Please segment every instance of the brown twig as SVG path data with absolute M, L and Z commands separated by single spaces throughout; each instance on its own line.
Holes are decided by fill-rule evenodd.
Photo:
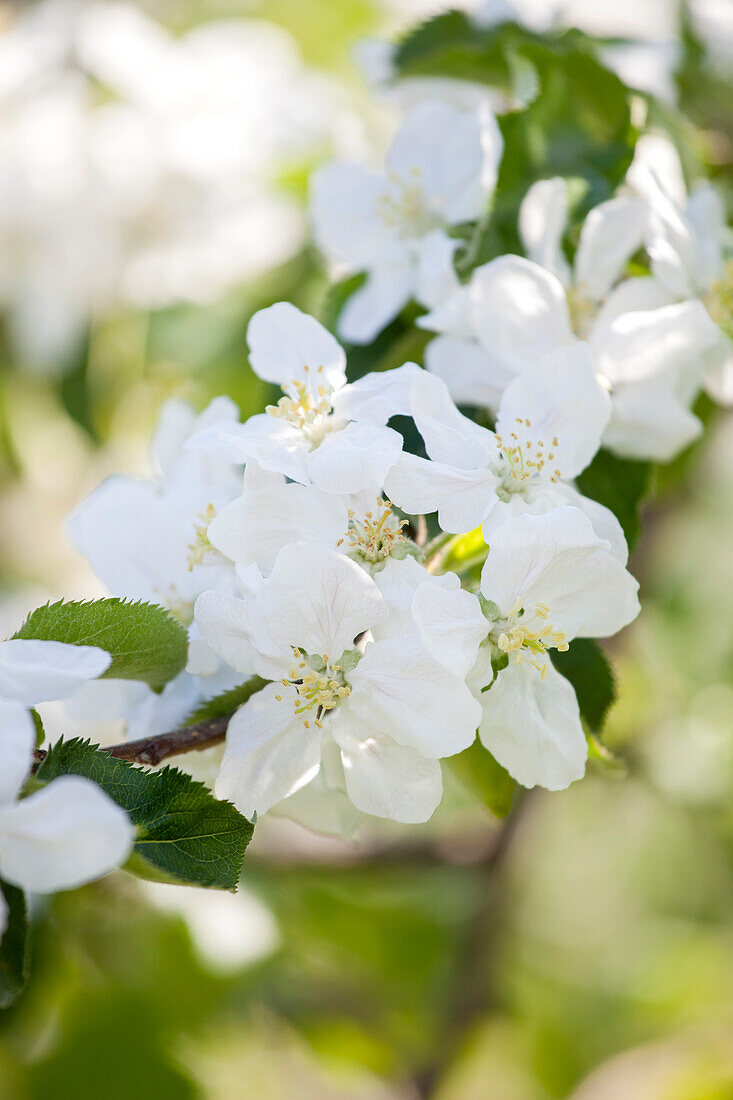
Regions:
M 157 765 L 169 757 L 207 748 L 224 741 L 231 715 L 226 715 L 158 735 L 139 739 L 112 746 L 100 747 L 99 751 L 120 759 L 142 764 Z M 46 756 L 46 750 L 38 749 L 34 753 L 36 762 L 41 762 Z

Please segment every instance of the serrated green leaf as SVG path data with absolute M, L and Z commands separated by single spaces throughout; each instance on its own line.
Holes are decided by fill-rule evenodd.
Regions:
M 0 1008 L 6 1008 L 12 1003 L 22 990 L 27 982 L 29 962 L 29 928 L 25 896 L 22 890 L 0 880 L 0 890 L 8 907 L 6 928 L 0 939 Z
M 230 890 L 236 888 L 246 848 L 254 828 L 230 803 L 215 799 L 207 787 L 179 770 L 169 767 L 152 772 L 115 758 L 84 741 L 75 739 L 54 744 L 37 770 L 36 779 L 46 782 L 65 774 L 82 775 L 97 783 L 127 812 L 139 831 L 129 869 L 140 876 L 164 881 Z
M 231 714 L 245 704 L 252 695 L 261 690 L 269 682 L 259 677 L 255 676 L 244 683 L 221 693 L 201 703 L 184 722 L 185 726 L 193 725 L 216 718 L 225 717 Z
M 445 762 L 464 785 L 499 819 L 507 816 L 511 808 L 517 784 L 508 773 L 495 759 L 477 738 L 471 746 L 455 756 L 447 758 Z
M 115 597 L 96 600 L 49 603 L 33 611 L 14 638 L 51 640 L 79 645 L 97 646 L 112 654 L 112 663 L 103 678 L 142 680 L 155 690 L 160 690 L 184 669 L 187 658 L 188 639 L 186 629 L 163 608 L 152 604 L 125 601 Z
M 579 476 L 576 481 L 578 489 L 585 495 L 609 508 L 617 517 L 622 527 L 630 549 L 634 547 L 640 531 L 639 507 L 650 487 L 652 467 L 650 463 L 620 458 L 601 448 L 590 464 Z
M 568 651 L 562 652 L 552 648 L 549 652 L 555 668 L 570 681 L 575 690 L 582 718 L 592 732 L 598 733 L 602 727 L 608 710 L 616 698 L 615 678 L 607 658 L 597 643 L 593 639 L 578 638 L 571 642 Z

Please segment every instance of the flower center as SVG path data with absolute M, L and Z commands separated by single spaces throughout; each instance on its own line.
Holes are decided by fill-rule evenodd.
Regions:
M 596 310 L 596 302 L 578 287 L 571 287 L 566 289 L 568 308 L 572 327 L 579 339 L 586 339 L 589 333 Z
M 271 416 L 285 420 L 302 432 L 312 449 L 316 448 L 330 432 L 343 426 L 340 420 L 333 416 L 333 387 L 323 381 L 323 366 L 317 369 L 315 381 L 308 376 L 309 369 L 306 365 L 305 369 L 307 376 L 305 381 L 293 380 L 289 385 L 283 387 L 284 394 L 275 405 L 267 405 L 266 410 Z
M 725 265 L 723 276 L 711 285 L 710 290 L 703 300 L 711 317 L 729 338 L 733 340 L 733 260 L 728 260 Z
M 560 468 L 553 467 L 551 471 L 543 472 L 548 464 L 555 461 L 554 449 L 560 445 L 557 436 L 553 436 L 550 447 L 542 440 L 521 439 L 516 432 L 510 432 L 510 441 L 506 441 L 500 436 L 496 435 L 496 444 L 499 451 L 499 460 L 496 471 L 502 480 L 496 491 L 498 497 L 506 503 L 514 494 L 527 491 L 532 481 L 548 477 L 551 482 L 556 483 L 561 477 Z M 516 423 L 523 429 L 531 428 L 531 421 L 527 418 L 516 418 Z
M 443 221 L 429 206 L 420 180 L 421 171 L 417 166 L 410 168 L 411 179 L 407 180 L 394 175 L 389 176 L 391 189 L 382 193 L 377 200 L 376 207 L 378 215 L 387 228 L 395 231 L 400 238 L 411 238 L 420 237 L 443 226 Z
M 341 547 L 345 542 L 349 556 L 359 559 L 369 565 L 377 565 L 382 563 L 391 555 L 402 559 L 410 550 L 410 540 L 401 532 L 407 521 L 398 519 L 394 515 L 390 504 L 379 496 L 376 502 L 376 511 L 366 511 L 362 517 L 358 519 L 353 508 L 348 511 L 349 523 L 347 533 L 337 541 L 336 546 Z
M 292 647 L 294 664 L 281 682 L 288 691 L 287 701 L 293 702 L 294 714 L 302 719 L 305 728 L 309 728 L 312 719 L 317 729 L 322 729 L 322 718 L 351 693 L 351 687 L 346 680 L 344 668 L 340 662 L 331 662 L 328 655 L 308 655 L 297 647 Z M 346 659 L 343 663 L 352 668 L 357 661 L 353 659 L 352 650 L 341 656 Z M 283 701 L 285 696 L 275 695 L 277 702 Z
M 194 538 L 188 547 L 188 565 L 189 571 L 202 564 L 207 557 L 211 555 L 219 556 L 219 552 L 211 545 L 208 536 L 208 527 L 217 514 L 213 503 L 209 503 L 203 512 L 199 514 L 198 521 L 194 526 Z
M 567 651 L 569 647 L 566 634 L 556 629 L 549 620 L 551 612 L 549 605 L 539 603 L 534 606 L 534 615 L 531 619 L 526 616 L 520 599 L 517 602 L 507 618 L 494 624 L 489 636 L 491 641 L 503 652 L 507 654 L 512 664 L 520 664 L 525 657 L 544 679 L 548 673 L 547 650 L 554 648 L 561 652 Z M 545 625 L 536 624 L 537 617 Z M 522 625 L 522 619 L 526 620 L 526 625 Z

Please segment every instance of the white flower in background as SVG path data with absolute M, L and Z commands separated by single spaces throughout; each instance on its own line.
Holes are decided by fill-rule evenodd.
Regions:
M 467 532 L 481 525 L 487 542 L 492 543 L 494 531 L 509 519 L 526 511 L 536 514 L 571 503 L 587 514 L 599 536 L 609 540 L 617 557 L 625 563 L 628 551 L 619 522 L 607 508 L 579 494 L 571 482 L 593 459 L 610 415 L 610 401 L 607 393 L 597 382 L 587 345 L 579 342 L 548 355 L 508 385 L 500 401 L 495 433 L 478 425 L 457 411 L 442 380 L 425 372 L 415 378 L 411 392 L 412 415 L 424 441 L 430 460 L 404 453 L 387 477 L 385 489 L 392 500 L 408 514 L 437 512 L 441 529 L 455 533 Z
M 99 676 L 109 667 L 111 656 L 100 648 L 45 641 L 14 639 L 0 643 L 0 878 L 21 888 L 43 893 L 72 888 L 102 876 L 125 861 L 133 841 L 133 828 L 126 814 L 92 781 L 78 776 L 61 776 L 25 798 L 17 799 L 31 768 L 36 728 L 27 708 L 48 700 L 66 697 L 86 681 Z M 3 929 L 5 914 L 0 911 L 0 935 Z
M 196 620 L 207 642 L 234 668 L 253 666 L 259 674 L 274 681 L 250 699 L 230 721 L 223 765 L 216 787 L 218 796 L 231 799 L 244 814 L 261 813 L 307 785 L 327 764 L 343 770 L 342 784 L 357 809 L 406 822 L 427 821 L 441 800 L 442 785 L 439 757 L 459 752 L 472 742 L 481 710 L 464 683 L 428 654 L 415 636 L 372 641 L 368 632 L 389 616 L 388 606 L 368 573 L 343 555 L 305 543 L 295 543 L 281 550 L 269 578 L 242 599 L 219 593 L 204 593 L 196 603 Z M 339 751 L 333 755 L 323 747 L 334 743 Z
M 154 308 L 181 301 L 203 302 L 291 257 L 303 243 L 305 222 L 302 206 L 277 185 L 278 175 L 325 156 L 362 150 L 357 128 L 333 81 L 304 67 L 291 36 L 274 25 L 254 19 L 212 21 L 176 37 L 133 4 L 50 1 L 9 11 L 0 36 L 0 169 L 4 184 L 0 215 L 0 301 L 7 311 L 11 336 L 24 364 L 40 369 L 60 369 L 81 344 L 87 323 L 121 307 Z
M 687 196 L 679 157 L 673 145 L 666 139 L 653 134 L 640 138 L 628 177 L 629 183 L 647 200 L 650 212 L 647 245 L 653 275 L 659 285 L 653 291 L 662 305 L 688 298 L 699 298 L 719 328 L 717 338 L 706 354 L 706 388 L 715 399 L 725 404 L 733 404 L 733 260 L 725 260 L 725 241 L 727 230 L 723 202 L 713 187 L 707 184 L 699 185 Z
M 206 533 L 209 524 L 219 510 L 241 491 L 241 468 L 227 461 L 184 446 L 193 435 L 213 425 L 233 425 L 238 422 L 238 409 L 228 398 L 219 397 L 198 415 L 187 403 L 174 399 L 164 403 L 153 439 L 151 456 L 156 475 L 152 480 L 117 475 L 107 479 L 83 501 L 66 520 L 66 532 L 75 549 L 84 556 L 111 595 L 163 604 L 185 623 L 191 622 L 194 600 L 204 590 L 216 587 L 233 575 L 232 565 L 210 546 Z
M 552 666 L 549 650 L 564 651 L 575 637 L 607 637 L 617 632 L 638 614 L 637 583 L 610 551 L 610 544 L 596 536 L 587 517 L 575 507 L 561 507 L 540 516 L 522 515 L 506 523 L 493 535 L 490 552 L 482 572 L 480 599 L 458 588 L 451 591 L 425 586 L 417 590 L 412 608 L 426 644 L 434 655 L 453 659 L 448 666 L 458 675 L 467 676 L 484 710 L 478 736 L 487 749 L 522 785 L 561 789 L 584 774 L 587 749 L 574 689 Z M 491 664 L 507 657 L 508 663 L 495 672 Z
M 204 642 L 192 621 L 195 600 L 201 592 L 218 587 L 235 587 L 234 565 L 210 544 L 206 530 L 218 511 L 237 496 L 242 486 L 242 469 L 218 457 L 185 448 L 188 438 L 214 424 L 238 423 L 238 409 L 228 398 L 219 397 L 199 414 L 185 402 L 170 399 L 162 408 L 151 447 L 155 476 L 151 480 L 117 475 L 107 479 L 83 501 L 66 520 L 66 532 L 75 549 L 86 558 L 110 595 L 153 602 L 168 608 L 189 630 L 188 668 L 157 694 L 142 683 L 108 681 L 86 686 L 64 705 L 74 720 L 124 719 L 128 738 L 155 735 L 177 727 L 205 699 L 235 685 L 242 678 L 225 666 Z
M 549 180 L 532 186 L 522 205 L 519 224 L 532 260 L 508 254 L 475 269 L 468 284 L 456 288 L 443 305 L 420 319 L 418 324 L 441 334 L 426 347 L 425 365 L 446 382 L 456 402 L 496 407 L 506 386 L 544 354 L 582 338 L 588 341 L 596 372 L 611 394 L 611 417 L 602 442 L 625 457 L 667 461 L 699 434 L 700 424 L 689 408 L 700 386 L 704 354 L 717 336 L 704 308 L 695 299 L 669 305 L 648 292 L 646 279 L 620 280 L 629 257 L 643 244 L 646 214 L 645 203 L 633 198 L 614 198 L 591 211 L 584 224 L 572 270 L 560 248 L 568 212 L 565 181 Z
M 402 436 L 385 425 L 391 415 L 404 410 L 408 380 L 417 367 L 409 364 L 397 370 L 369 376 L 354 384 L 346 385 L 346 357 L 335 338 L 318 322 L 289 303 L 280 302 L 253 315 L 247 331 L 251 367 L 262 378 L 283 387 L 284 396 L 264 413 L 255 415 L 242 425 L 215 424 L 197 434 L 188 444 L 235 462 L 254 460 L 265 470 L 280 473 L 304 485 L 314 484 L 327 492 L 345 494 L 381 485 L 402 450 Z
M 312 185 L 312 214 L 316 241 L 331 260 L 340 262 L 353 272 L 367 272 L 366 283 L 350 297 L 339 317 L 339 335 L 348 342 L 369 343 L 413 297 L 426 306 L 441 298 L 446 278 L 450 278 L 453 253 L 457 244 L 446 232 L 452 226 L 479 219 L 495 186 L 503 143 L 495 120 L 485 104 L 472 111 L 463 111 L 441 101 L 423 102 L 409 112 L 387 155 L 384 175 L 345 163 L 330 164 L 315 174 Z

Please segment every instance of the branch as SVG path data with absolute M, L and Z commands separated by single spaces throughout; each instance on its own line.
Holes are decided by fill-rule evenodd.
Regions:
M 226 715 L 158 735 L 106 747 L 100 747 L 98 751 L 103 752 L 117 758 L 141 764 L 156 765 L 171 756 L 208 748 L 224 740 L 231 715 Z M 37 749 L 34 755 L 36 762 L 42 761 L 46 755 L 46 750 Z

